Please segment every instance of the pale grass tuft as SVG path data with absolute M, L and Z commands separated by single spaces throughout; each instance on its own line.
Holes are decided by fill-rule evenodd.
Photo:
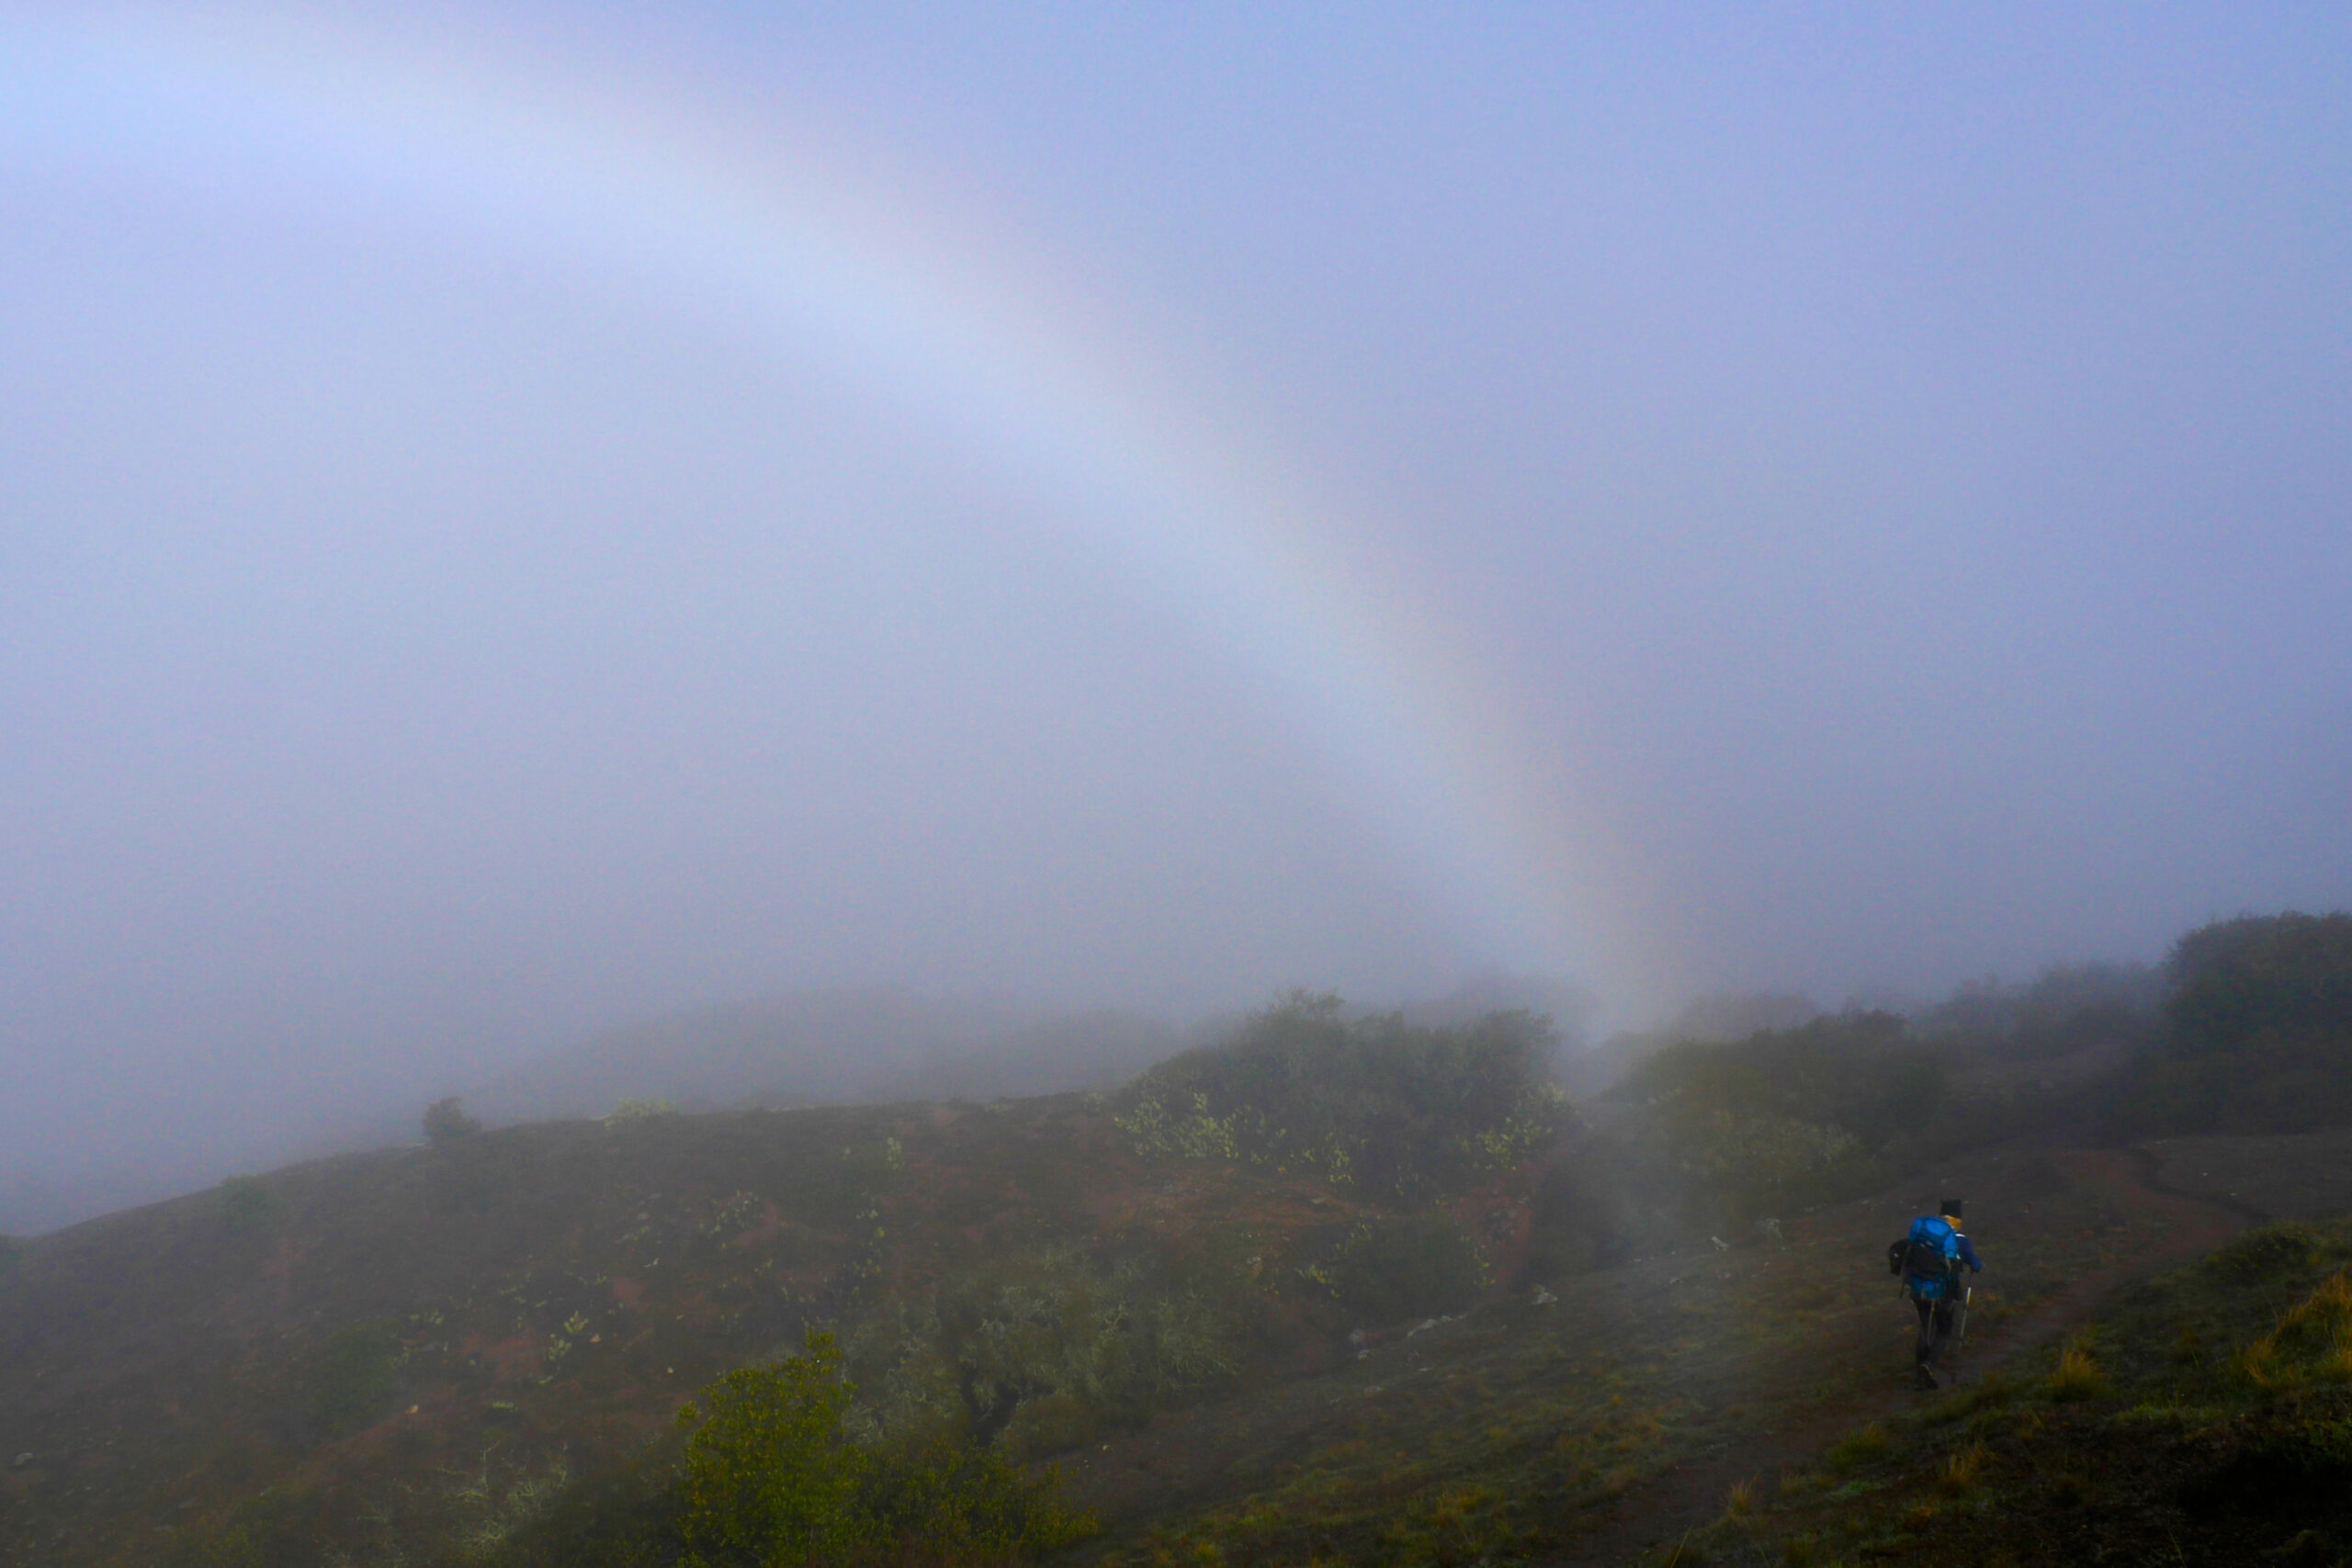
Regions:
M 1883 1455 L 1888 1446 L 1887 1433 L 1880 1423 L 1873 1421 L 1841 1439 L 1827 1450 L 1824 1461 L 1834 1471 L 1844 1471 L 1875 1460 Z
M 1979 1441 L 1951 1454 L 1939 1469 L 1939 1484 L 1947 1494 L 1955 1495 L 1964 1493 L 1973 1485 L 1987 1458 L 1984 1445 Z
M 2099 1397 L 2109 1392 L 2108 1380 L 2087 1344 L 2078 1341 L 2064 1348 L 2047 1382 L 2047 1393 L 2053 1401 L 2073 1401 Z

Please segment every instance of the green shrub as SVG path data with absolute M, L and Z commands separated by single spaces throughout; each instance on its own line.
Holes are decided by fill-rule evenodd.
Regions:
M 1854 1195 L 1880 1185 L 1890 1172 L 1887 1155 L 1941 1110 L 1945 1070 L 1936 1053 L 1907 1039 L 1905 1020 L 1888 1013 L 1864 1012 L 1822 1018 L 1791 1030 L 1760 1032 L 1735 1044 L 1687 1043 L 1668 1047 L 1643 1063 L 1608 1096 L 1630 1112 L 1607 1136 L 1620 1152 L 1620 1166 L 1642 1187 L 1670 1197 L 1688 1226 L 1734 1225 Z
M 2235 1053 L 2322 1035 L 2340 1042 L 2352 1035 L 2352 912 L 2316 917 L 2291 912 L 2271 917 L 2244 917 L 2209 924 L 2178 939 L 2165 966 L 2175 989 L 2165 1010 L 2173 1031 L 2172 1047 L 2182 1054 Z
M 950 1432 L 1001 1443 L 1017 1457 L 1051 1453 L 1090 1438 L 1100 1427 L 1135 1422 L 1175 1397 L 1222 1381 L 1232 1370 L 1231 1334 L 1214 1303 L 1194 1288 L 1153 1278 L 1133 1261 L 1107 1263 L 1071 1247 L 1029 1250 L 1005 1256 L 861 1318 L 851 1335 L 847 1359 L 869 1393 L 850 1418 L 861 1436 L 900 1440 Z
M 1488 1269 L 1473 1237 L 1446 1214 L 1432 1213 L 1363 1227 L 1351 1237 L 1328 1272 L 1338 1297 L 1369 1322 L 1383 1324 L 1413 1315 L 1455 1311 L 1471 1303 L 1489 1281 Z
M 1036 1479 L 1026 1478 L 1001 1452 L 967 1443 L 938 1439 L 911 1451 L 885 1458 L 870 1467 L 862 1506 L 883 1561 L 1012 1562 L 1068 1544 L 1093 1532 L 1095 1521 L 1059 1501 L 1057 1477 L 1050 1471 Z
M 811 1331 L 801 1354 L 777 1364 L 738 1370 L 707 1387 L 678 1417 L 688 1437 L 679 1492 L 679 1532 L 690 1568 L 778 1568 L 782 1565 L 1004 1561 L 1069 1543 L 1092 1529 L 1092 1521 L 1059 1503 L 1055 1478 L 1025 1479 L 1002 1454 L 944 1435 L 903 1449 L 867 1448 L 850 1440 L 843 1423 L 856 1391 L 841 1378 L 841 1351 L 831 1336 Z
M 742 1368 L 709 1385 L 676 1418 L 689 1433 L 681 1485 L 681 1530 L 690 1568 L 842 1562 L 862 1541 L 856 1506 L 869 1459 L 842 1433 L 842 1418 L 854 1392 L 839 1376 L 839 1351 L 831 1336 L 810 1333 L 803 1354 L 776 1365 Z
M 1623 1104 L 1680 1107 L 1702 1118 L 1722 1111 L 1742 1118 L 1767 1118 L 1834 1126 L 1874 1149 L 1916 1128 L 1944 1097 L 1945 1069 L 1934 1051 L 1908 1040 L 1905 1020 L 1889 1012 L 1858 1012 L 1820 1018 L 1792 1029 L 1763 1032 L 1731 1045 L 1686 1043 L 1669 1047 L 1639 1065 L 1608 1097 Z
M 2119 1096 L 2116 1124 L 2122 1132 L 2292 1132 L 2352 1122 L 2352 914 L 2291 914 L 2248 916 L 2210 924 L 2180 937 L 2164 968 L 2173 991 L 2165 1007 L 2165 1036 L 2161 1051 L 2137 1065 Z
M 1548 1021 L 1522 1012 L 1497 1012 L 1462 1027 L 1417 1027 L 1394 1012 L 1349 1021 L 1337 996 L 1298 993 L 1253 1016 L 1234 1042 L 1182 1054 L 1149 1070 L 1121 1094 L 1114 1121 L 1138 1151 L 1148 1156 L 1238 1160 L 1307 1175 L 1410 1202 L 1449 1190 L 1504 1164 L 1515 1164 L 1551 1142 L 1566 1119 L 1565 1100 L 1544 1077 L 1555 1040 Z

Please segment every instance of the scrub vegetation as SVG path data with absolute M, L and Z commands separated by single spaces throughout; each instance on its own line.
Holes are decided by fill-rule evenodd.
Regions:
M 2098 1540 L 2253 1538 L 2305 1554 L 2352 1550 L 2340 1518 L 2260 1478 L 2289 1473 L 2340 1493 L 2352 1372 L 2352 1237 L 2329 1215 L 2342 1141 L 2305 1131 L 2352 1076 L 2341 918 L 2281 917 L 2191 932 L 2162 970 L 2065 969 L 2018 988 L 1979 985 L 1913 1019 L 1861 1010 L 1651 1052 L 1610 1091 L 1572 1102 L 1555 1087 L 1546 1024 L 1517 1012 L 1438 1028 L 1298 994 L 1105 1095 L 697 1114 L 636 1101 L 600 1121 L 484 1129 L 452 1100 L 431 1108 L 416 1147 L 301 1165 L 0 1249 L 0 1562 L 233 1565 L 1088 1562 L 1106 1564 L 1623 1561 L 1671 1546 L 1679 1561 L 2068 1560 Z M 1964 1190 L 1987 1265 L 1972 1315 L 1973 1382 L 1920 1403 L 1903 1391 L 1911 1324 L 1881 1266 L 1885 1242 L 1941 1190 Z M 2247 1170 L 2290 1172 L 2304 1223 L 2248 1226 Z M 2185 1121 L 2183 1084 L 2227 1084 Z
M 2009 1563 L 2107 1561 L 2336 1562 L 2352 1551 L 2352 1221 L 2281 1225 L 2256 1228 L 2199 1263 L 2130 1289 L 2082 1331 L 1958 1393 L 1834 1443 L 1815 1463 L 1781 1475 L 1770 1502 L 1694 1533 L 1683 1561 L 1736 1563 L 1904 1562 Z

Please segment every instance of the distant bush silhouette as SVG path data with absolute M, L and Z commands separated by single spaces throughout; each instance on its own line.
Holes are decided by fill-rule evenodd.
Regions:
M 426 1108 L 422 1119 L 423 1131 L 428 1144 L 436 1148 L 446 1148 L 479 1134 L 482 1130 L 481 1122 L 463 1113 L 459 1098 L 448 1097 L 434 1102 Z
M 1764 1032 L 1732 1044 L 1688 1043 L 1669 1047 L 1642 1064 L 1607 1097 L 1633 1113 L 1609 1138 L 1623 1150 L 1626 1176 L 1680 1208 L 1687 1223 L 1736 1224 L 1866 1190 L 1888 1174 L 1888 1155 L 1921 1134 L 1943 1106 L 1946 1070 L 1935 1052 L 1908 1039 L 1905 1019 L 1886 1012 L 1859 1012 L 1820 1018 L 1790 1030 Z
M 1412 1203 L 1457 1187 L 1485 1171 L 1517 1162 L 1551 1141 L 1567 1117 L 1566 1102 L 1544 1077 L 1555 1038 L 1546 1021 L 1525 1012 L 1498 1012 L 1460 1027 L 1414 1026 L 1394 1012 L 1349 1021 L 1337 996 L 1296 993 L 1255 1015 L 1230 1043 L 1187 1052 L 1152 1068 L 1123 1091 L 1117 1124 L 1145 1156 L 1229 1159 L 1315 1174 L 1376 1196 Z
M 2125 1132 L 2288 1132 L 2352 1122 L 2352 913 L 2314 916 L 2291 913 L 2216 921 L 2180 937 L 2164 968 L 2173 992 L 2165 1006 L 2166 1034 L 2162 1049 L 2140 1068 L 2123 1093 L 2119 1119 Z
M 2352 1033 L 2352 912 L 2312 916 L 2290 912 L 2270 917 L 2245 917 L 2207 925 L 2180 937 L 2165 965 L 2175 990 L 2165 1008 L 2174 1030 L 2171 1046 L 2181 1054 L 2200 1055 L 2241 1051 L 2317 1038 L 2340 1043 Z
M 1963 984 L 1948 999 L 1918 1013 L 1912 1021 L 1912 1033 L 1922 1040 L 2031 1060 L 2054 1057 L 2108 1043 L 2136 1050 L 2153 1042 L 2167 985 L 2163 972 L 2139 964 L 2098 963 L 2052 965 L 2030 982 L 2007 986 L 1990 979 Z
M 0 1273 L 5 1273 L 15 1268 L 20 1263 L 25 1251 L 25 1245 L 20 1239 L 0 1232 Z
M 850 1439 L 842 1425 L 855 1391 L 841 1378 L 841 1353 L 831 1336 L 810 1332 L 801 1354 L 774 1365 L 741 1369 L 710 1384 L 677 1418 L 687 1438 L 679 1490 L 678 1527 L 688 1568 L 775 1568 L 786 1564 L 997 1562 L 1069 1543 L 1086 1532 L 1091 1523 L 1057 1501 L 1052 1478 L 1030 1482 L 998 1453 L 945 1438 L 904 1451 L 865 1447 Z
M 250 1232 L 266 1230 L 275 1225 L 284 1214 L 284 1201 L 268 1180 L 255 1176 L 235 1176 L 223 1180 L 215 1196 L 216 1211 L 232 1229 Z

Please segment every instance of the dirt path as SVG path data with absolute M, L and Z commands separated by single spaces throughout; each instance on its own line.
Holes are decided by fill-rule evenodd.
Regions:
M 2160 1183 L 2156 1156 L 2136 1149 L 2064 1151 L 2049 1156 L 2072 1184 L 2101 1193 L 2136 1219 L 2162 1224 L 2161 1239 L 2117 1263 L 2080 1278 L 2015 1318 L 1973 1328 L 1957 1371 L 1964 1386 L 2078 1326 L 2122 1287 L 2200 1257 L 2266 1215 L 2244 1202 L 2183 1191 Z M 1671 1550 L 1686 1534 L 1720 1517 L 1732 1488 L 1744 1481 L 1770 1479 L 1805 1464 L 1832 1441 L 1868 1421 L 1897 1414 L 1925 1396 L 1898 1386 L 1863 1397 L 1820 1405 L 1726 1454 L 1679 1467 L 1658 1481 L 1628 1494 L 1611 1517 L 1556 1562 L 1563 1566 L 1630 1564 Z

